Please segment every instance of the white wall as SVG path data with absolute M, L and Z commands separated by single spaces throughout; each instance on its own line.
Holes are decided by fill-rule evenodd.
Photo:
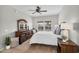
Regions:
M 51 15 L 49 16 L 44 16 L 32 17 L 33 23 L 33 27 L 37 29 L 38 29 L 38 25 L 37 22 L 40 21 L 52 21 L 52 22 L 51 26 L 53 31 L 54 25 L 57 25 L 58 23 L 58 19 L 59 15 Z
M 72 6 L 64 6 L 60 13 L 59 19 L 59 23 L 60 23 L 64 20 L 70 24 L 71 24 L 73 28 L 73 24 L 77 22 L 79 22 L 79 6 L 76 6 L 72 5 L 74 6 L 70 5 Z M 75 43 L 79 45 L 79 32 L 75 30 L 72 28 L 70 31 L 70 39 L 74 41 Z
M 11 33 L 13 37 L 14 35 L 13 34 L 17 29 L 17 20 L 20 19 L 26 19 L 28 23 L 28 26 L 29 24 L 31 30 L 32 26 L 32 22 L 31 17 L 30 17 L 23 13 L 15 9 L 10 6 L 0 6 L 0 47 L 3 47 L 4 45 L 4 41 L 5 37 L 9 35 L 9 33 L 11 37 Z

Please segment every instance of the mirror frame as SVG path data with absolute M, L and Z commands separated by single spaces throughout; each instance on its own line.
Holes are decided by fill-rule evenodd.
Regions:
M 23 25 L 25 27 L 25 29 L 23 29 L 23 32 L 24 30 L 27 30 L 27 21 L 25 19 L 19 19 L 19 20 L 17 20 L 17 29 L 18 29 L 18 31 L 22 31 L 20 28 L 21 26 L 19 24 L 20 24 L 20 22 L 22 22 L 23 21 L 25 25 Z M 26 26 L 25 26 L 26 25 Z

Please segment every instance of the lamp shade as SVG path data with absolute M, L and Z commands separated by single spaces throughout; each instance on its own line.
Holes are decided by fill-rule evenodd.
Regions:
M 67 23 L 62 23 L 61 25 L 61 29 L 71 29 L 70 25 Z

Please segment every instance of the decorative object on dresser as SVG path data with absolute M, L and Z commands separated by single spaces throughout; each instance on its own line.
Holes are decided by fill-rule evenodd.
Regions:
M 77 51 L 77 46 L 73 41 L 69 40 L 65 42 L 62 41 L 62 39 L 58 38 L 58 45 L 57 52 L 60 53 L 76 53 Z
M 29 39 L 29 37 L 30 39 L 32 35 L 32 31 L 30 29 L 29 31 L 29 26 L 27 26 L 27 22 L 28 23 L 25 19 L 19 19 L 21 20 L 17 20 L 17 30 L 19 30 L 15 32 L 15 37 L 19 37 L 19 44 L 20 44 Z

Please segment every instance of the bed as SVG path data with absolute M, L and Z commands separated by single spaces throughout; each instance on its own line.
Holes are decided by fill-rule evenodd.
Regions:
M 59 35 L 54 34 L 52 31 L 38 31 L 40 32 L 35 33 L 30 40 L 30 44 L 35 44 L 33 43 L 42 44 L 49 45 L 53 45 L 57 46 L 57 37 L 62 37 Z

